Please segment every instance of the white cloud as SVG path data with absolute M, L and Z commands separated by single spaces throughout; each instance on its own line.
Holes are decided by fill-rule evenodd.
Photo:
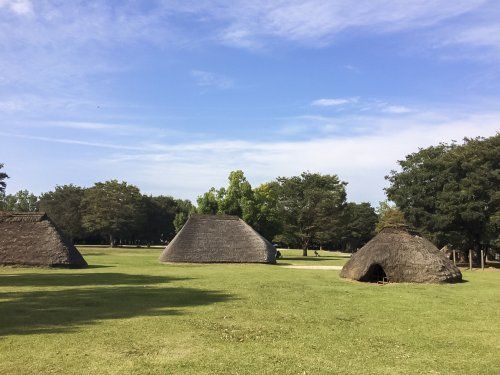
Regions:
M 227 140 L 218 138 L 204 141 L 173 143 L 164 143 L 152 136 L 132 137 L 128 139 L 121 139 L 119 144 L 102 143 L 69 138 L 45 137 L 7 133 L 2 133 L 2 137 L 20 137 L 35 141 L 73 145 L 74 149 L 64 160 L 53 158 L 48 162 L 39 161 L 41 169 L 45 166 L 51 170 L 65 170 L 66 165 L 82 155 L 88 155 L 88 159 L 80 160 L 79 175 L 86 176 L 88 185 L 98 176 L 113 177 L 129 181 L 140 186 L 145 192 L 159 194 L 172 194 L 179 197 L 193 199 L 211 186 L 225 185 L 228 172 L 235 169 L 243 169 L 254 185 L 271 180 L 280 175 L 294 175 L 306 170 L 337 174 L 348 183 L 349 200 L 376 202 L 383 199 L 384 175 L 397 166 L 397 161 L 418 148 L 468 137 L 493 135 L 500 130 L 500 113 L 466 115 L 426 114 L 410 114 L 402 118 L 372 116 L 345 118 L 340 126 L 351 123 L 355 126 L 370 126 L 372 131 L 360 133 L 316 133 L 308 139 L 289 141 L 276 137 L 273 141 L 250 141 L 241 139 Z M 93 153 L 80 152 L 79 147 L 91 147 L 101 150 L 97 156 Z M 39 188 L 43 190 L 51 189 L 52 185 Z M 24 186 L 34 190 L 34 186 Z M 67 183 L 73 181 L 57 181 Z
M 0 101 L 0 113 L 5 112 L 17 112 L 22 110 L 26 108 L 24 102 L 17 100 L 9 99 L 11 100 L 4 100 Z
M 312 106 L 321 107 L 343 107 L 350 104 L 352 109 L 360 111 L 381 112 L 393 114 L 406 114 L 414 111 L 412 109 L 406 106 L 390 104 L 381 100 L 365 99 L 361 100 L 358 96 L 351 98 L 326 98 L 314 100 L 311 104 Z
M 409 108 L 404 106 L 392 105 L 388 105 L 384 107 L 383 107 L 382 111 L 387 113 L 400 114 L 404 114 L 412 112 L 412 109 Z
M 252 183 L 256 184 L 271 180 L 280 175 L 294 175 L 306 170 L 340 174 L 341 178 L 349 182 L 348 191 L 350 200 L 376 202 L 383 199 L 384 176 L 397 166 L 397 161 L 420 147 L 424 147 L 444 141 L 459 140 L 466 136 L 472 137 L 480 135 L 489 136 L 500 130 L 500 113 L 489 115 L 476 115 L 461 119 L 444 121 L 436 124 L 434 120 L 427 123 L 422 119 L 414 118 L 405 122 L 388 121 L 373 118 L 365 120 L 378 124 L 376 130 L 370 134 L 345 136 L 332 136 L 296 141 L 257 142 L 216 140 L 209 142 L 200 142 L 180 144 L 172 146 L 152 145 L 151 151 L 139 154 L 122 154 L 111 157 L 105 162 L 110 170 L 139 171 L 140 176 L 123 175 L 127 178 L 135 178 L 145 189 L 155 192 L 169 191 L 183 197 L 193 199 L 211 186 L 223 185 L 230 170 L 243 169 Z M 175 184 L 171 181 L 183 181 Z
M 218 1 L 206 1 L 202 3 L 207 14 L 228 24 L 221 36 L 221 41 L 240 47 L 248 48 L 260 43 L 261 38 L 274 37 L 297 42 L 319 45 L 330 44 L 337 35 L 347 30 L 355 28 L 363 28 L 372 32 L 389 32 L 427 27 L 478 8 L 487 2 L 483 0 L 459 0 L 451 2 L 447 0 L 428 2 L 417 0 L 408 0 L 404 2 L 396 0 L 359 0 L 354 7 L 351 1 L 310 0 L 270 1 L 261 0 L 252 2 L 234 1 L 230 3 Z
M 2 8 L 6 8 L 15 13 L 19 15 L 29 15 L 33 13 L 33 6 L 31 1 L 29 0 L 0 0 L 0 12 Z
M 319 99 L 312 102 L 311 105 L 315 106 L 326 107 L 337 106 L 341 106 L 347 104 L 354 103 L 358 102 L 358 98 L 322 98 L 324 99 Z
M 230 78 L 223 75 L 211 72 L 200 70 L 192 70 L 191 75 L 195 80 L 197 85 L 203 87 L 211 87 L 219 89 L 228 89 L 234 87 L 234 81 Z

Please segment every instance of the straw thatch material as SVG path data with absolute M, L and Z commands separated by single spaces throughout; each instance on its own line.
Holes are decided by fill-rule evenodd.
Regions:
M 351 258 L 342 269 L 340 276 L 355 280 L 376 282 L 386 277 L 392 282 L 439 283 L 460 281 L 462 277 L 460 270 L 435 246 L 428 240 L 405 228 L 388 228 L 384 229 L 356 253 Z
M 49 219 L 45 213 L 22 213 L 0 212 L 0 265 L 44 266 L 47 267 L 73 267 L 78 268 L 87 266 L 86 262 L 73 244 L 68 241 L 62 236 L 54 225 Z
M 276 263 L 276 248 L 245 222 L 236 216 L 224 215 L 192 215 L 181 230 L 165 249 L 160 257 L 160 261 L 165 262 L 208 263 Z

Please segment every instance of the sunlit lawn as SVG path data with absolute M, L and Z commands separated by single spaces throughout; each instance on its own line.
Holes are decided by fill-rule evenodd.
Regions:
M 413 285 L 407 284 L 380 286 L 339 280 L 338 271 L 293 269 L 268 265 L 171 265 L 158 263 L 159 249 L 125 249 L 81 248 L 91 268 L 81 270 L 59 270 L 0 267 L 0 374 L 201 374 L 313 374 L 350 373 L 354 374 L 431 373 L 489 374 L 500 373 L 500 271 L 464 271 L 465 283 L 451 285 Z M 321 257 L 315 258 L 312 250 L 307 261 L 300 258 L 300 251 L 285 250 L 280 264 L 341 265 L 348 259 L 340 253 L 320 252 Z

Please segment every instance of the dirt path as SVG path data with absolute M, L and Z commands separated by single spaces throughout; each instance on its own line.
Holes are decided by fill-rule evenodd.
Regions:
M 287 265 L 281 267 L 286 268 L 301 269 L 318 270 L 341 270 L 342 268 L 342 266 L 318 266 L 300 265 Z

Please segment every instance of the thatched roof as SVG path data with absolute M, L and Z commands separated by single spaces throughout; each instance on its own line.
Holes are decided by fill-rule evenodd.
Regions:
M 273 245 L 260 235 L 251 227 L 238 217 L 226 215 L 196 215 L 191 216 L 181 230 L 165 249 L 160 257 L 160 261 L 165 262 L 222 263 L 276 263 L 276 250 Z
M 375 237 L 351 257 L 341 271 L 340 276 L 346 278 L 361 281 L 379 281 L 384 275 L 392 282 L 440 283 L 445 282 L 456 282 L 462 279 L 461 271 L 441 252 L 431 242 L 415 233 L 401 227 L 399 228 L 385 228 Z
M 46 266 L 49 267 L 84 267 L 88 265 L 73 244 L 63 237 L 45 213 L 24 213 L 0 212 L 0 265 Z

